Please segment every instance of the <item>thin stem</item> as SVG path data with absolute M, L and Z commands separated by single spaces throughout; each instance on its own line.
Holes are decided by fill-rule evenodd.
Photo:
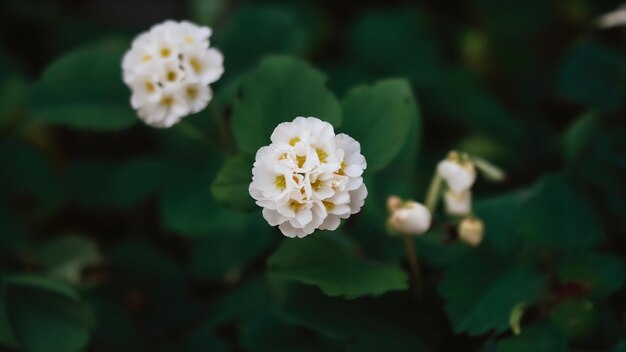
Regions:
M 441 190 L 442 180 L 438 173 L 436 171 L 432 179 L 426 196 L 425 205 L 429 210 L 432 215 L 435 211 L 439 200 L 439 195 Z
M 421 296 L 420 267 L 419 267 L 416 249 L 411 235 L 404 233 L 402 235 L 404 239 L 404 244 L 409 265 L 410 269 L 410 277 L 411 287 L 414 294 L 417 300 L 419 300 Z

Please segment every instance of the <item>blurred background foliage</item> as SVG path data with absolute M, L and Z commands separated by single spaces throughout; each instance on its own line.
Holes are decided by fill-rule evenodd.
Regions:
M 3 350 L 46 351 L 335 351 L 626 351 L 626 301 L 624 255 L 626 248 L 626 32 L 621 28 L 602 30 L 595 27 L 597 17 L 618 7 L 618 1 L 600 0 L 332 1 L 158 0 L 3 0 L 0 6 L 0 339 Z M 334 233 L 318 233 L 303 240 L 287 240 L 265 223 L 247 193 L 253 152 L 267 142 L 274 125 L 299 115 L 318 115 L 359 140 L 369 164 L 366 179 L 370 192 L 365 209 Z M 214 28 L 212 44 L 224 52 L 226 69 L 208 109 L 165 131 L 141 125 L 129 105 L 129 91 L 121 82 L 120 58 L 136 34 L 165 19 L 188 19 Z M 385 200 L 391 194 L 422 200 L 436 162 L 452 147 L 492 161 L 507 171 L 507 181 L 497 184 L 479 181 L 475 188 L 475 212 L 486 223 L 485 241 L 476 249 L 458 241 L 454 221 L 440 212 L 430 232 L 415 240 L 422 265 L 424 293 L 416 302 L 408 290 L 404 251 L 400 240 L 387 236 Z

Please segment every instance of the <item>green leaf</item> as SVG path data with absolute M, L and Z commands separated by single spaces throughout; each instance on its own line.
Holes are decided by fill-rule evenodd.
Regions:
M 52 240 L 36 249 L 34 253 L 37 262 L 45 268 L 47 275 L 72 284 L 80 284 L 82 279 L 82 270 L 88 266 L 101 263 L 101 257 L 98 249 L 95 243 L 84 237 L 74 236 L 66 236 Z
M 575 167 L 579 164 L 574 163 L 579 159 L 592 141 L 600 132 L 600 120 L 598 114 L 594 112 L 587 112 L 579 117 L 568 127 L 563 136 L 563 149 L 565 158 L 568 163 L 574 167 Z
M 213 221 L 213 226 L 207 234 L 195 241 L 191 251 L 191 260 L 190 264 L 192 273 L 195 277 L 207 280 L 218 280 L 233 281 L 238 280 L 244 266 L 258 256 L 271 245 L 276 237 L 264 220 L 259 212 L 248 214 L 235 213 L 217 207 L 214 211 L 206 215 Z
M 621 258 L 612 255 L 596 253 L 573 253 L 564 257 L 560 263 L 558 269 L 558 276 L 562 283 L 571 282 L 578 283 L 590 289 L 590 296 L 597 298 L 605 298 L 621 288 L 626 280 L 626 269 Z
M 216 33 L 215 45 L 222 50 L 227 61 L 225 75 L 227 80 L 231 77 L 251 68 L 264 56 L 280 54 L 297 55 L 304 54 L 310 44 L 310 33 L 303 25 L 303 20 L 292 10 L 285 6 L 273 4 L 271 5 L 255 5 L 241 6 L 235 12 L 228 16 L 228 21 L 222 30 Z M 208 2 L 208 0 L 195 0 L 200 1 Z
M 522 190 L 477 200 L 473 205 L 474 211 L 478 217 L 482 219 L 485 226 L 485 241 L 490 243 L 493 248 L 502 254 L 508 254 L 518 249 L 522 238 L 517 231 L 519 220 L 519 213 L 522 207 L 531 194 L 526 190 Z
M 325 85 L 326 79 L 322 73 L 314 69 L 304 62 L 294 58 L 281 56 L 267 58 L 262 61 L 256 71 L 244 78 L 241 86 L 240 97 L 236 101 L 233 108 L 232 124 L 237 145 L 244 153 L 253 154 L 262 146 L 269 144 L 271 133 L 278 124 L 282 122 L 290 121 L 299 116 L 313 116 L 330 123 L 336 128 L 341 124 L 342 118 L 340 105 L 336 98 Z
M 564 176 L 558 175 L 551 175 L 543 178 L 532 189 L 533 194 L 520 211 L 520 224 L 518 230 L 526 239 L 529 243 L 558 250 L 573 251 L 592 247 L 604 237 L 603 229 L 594 214 L 592 209 L 578 193 L 568 183 Z
M 7 309 L 11 328 L 20 344 L 26 351 L 61 352 L 81 351 L 89 340 L 91 330 L 94 324 L 92 314 L 88 307 L 84 304 L 72 290 L 56 282 L 41 278 L 29 277 L 18 277 L 5 281 L 5 302 Z
M 549 318 L 569 339 L 579 339 L 588 336 L 596 326 L 597 320 L 597 313 L 593 302 L 585 299 L 570 299 L 559 303 L 551 310 Z
M 230 209 L 242 211 L 249 211 L 255 209 L 254 201 L 250 195 L 248 189 L 252 179 L 252 173 L 253 159 L 243 156 L 239 156 L 226 161 L 221 170 L 211 185 L 211 192 L 215 199 Z
M 343 296 L 349 299 L 365 296 L 377 296 L 389 291 L 398 290 L 403 290 L 407 288 L 407 274 L 397 265 L 385 264 L 356 257 L 349 247 L 340 244 L 334 237 L 341 236 L 340 233 L 335 232 L 326 236 L 318 234 L 301 239 L 291 240 L 284 240 L 281 246 L 268 260 L 268 270 L 270 274 L 280 278 L 298 281 L 306 284 L 319 286 L 322 291 L 330 296 Z
M 445 274 L 439 290 L 445 301 L 445 310 L 452 323 L 456 333 L 466 332 L 471 335 L 479 335 L 494 329 L 497 334 L 503 332 L 509 328 L 509 319 L 512 311 L 520 303 L 531 305 L 537 301 L 543 292 L 544 281 L 542 276 L 530 269 L 507 264 L 491 253 L 484 253 L 474 251 L 452 265 Z
M 569 351 L 565 337 L 552 325 L 544 322 L 540 322 L 523 328 L 520 335 L 506 338 L 499 341 L 497 345 L 497 351 L 502 352 L 526 352 L 530 351 L 537 352 L 565 352 Z
M 106 41 L 75 50 L 50 65 L 45 71 L 41 79 L 33 88 L 31 99 L 31 107 L 35 116 L 45 123 L 83 129 L 103 131 L 110 131 L 123 129 L 133 125 L 138 119 L 130 104 L 130 91 L 124 84 L 122 80 L 121 62 L 124 51 L 128 49 L 128 43 L 121 41 Z
M 129 208 L 146 199 L 157 192 L 164 182 L 164 164 L 155 157 L 141 157 L 114 165 L 94 162 L 86 163 L 80 163 L 72 165 L 65 171 L 65 188 L 71 199 L 82 205 L 91 206 L 110 206 L 124 208 Z
M 365 85 L 356 87 L 350 90 L 342 102 L 344 117 L 343 130 L 361 144 L 362 152 L 368 162 L 368 172 L 379 171 L 389 164 L 403 147 L 411 128 L 419 118 L 417 108 L 410 85 L 405 80 L 395 79 L 382 81 L 372 85 Z
M 559 83 L 559 91 L 562 96 L 573 101 L 595 108 L 606 111 L 612 111 L 621 106 L 626 95 L 626 59 L 622 54 L 610 48 L 597 44 L 586 43 L 574 49 L 564 61 Z
M 223 0 L 193 0 L 189 2 L 189 10 L 190 18 L 194 20 L 196 23 L 204 25 L 213 25 L 218 16 L 223 9 L 225 1 Z

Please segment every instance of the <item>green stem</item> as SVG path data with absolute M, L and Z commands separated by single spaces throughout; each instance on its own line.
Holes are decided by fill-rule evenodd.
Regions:
M 418 259 L 417 254 L 413 240 L 411 235 L 403 233 L 404 243 L 405 248 L 410 270 L 410 278 L 411 288 L 417 300 L 419 300 L 421 296 L 421 290 L 420 271 Z
M 442 180 L 436 170 L 432 179 L 426 196 L 425 205 L 429 210 L 434 215 L 440 196 L 441 188 L 442 184 Z

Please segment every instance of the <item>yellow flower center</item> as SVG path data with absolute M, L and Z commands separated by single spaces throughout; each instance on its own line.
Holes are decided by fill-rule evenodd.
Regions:
M 280 175 L 275 178 L 275 185 L 278 189 L 282 191 L 283 190 L 286 188 L 286 181 L 284 176 L 282 175 Z
M 327 162 L 328 153 L 326 153 L 323 149 L 319 148 L 316 148 L 316 152 L 318 156 L 320 162 L 325 163 Z
M 300 140 L 300 138 L 298 137 L 294 137 L 289 140 L 289 144 L 292 146 L 295 146 Z

